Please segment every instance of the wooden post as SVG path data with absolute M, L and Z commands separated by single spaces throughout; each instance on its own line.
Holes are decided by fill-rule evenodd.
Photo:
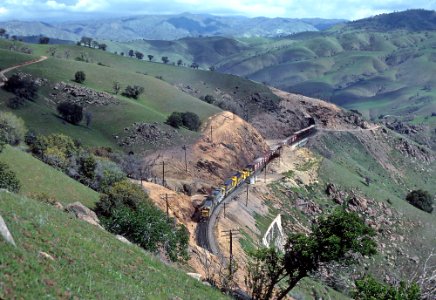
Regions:
M 250 184 L 246 183 L 246 188 L 247 186 L 246 193 L 246 208 L 248 206 L 248 202 L 249 190 L 249 185 Z
M 163 168 L 162 169 L 162 184 L 165 188 L 165 163 L 163 160 L 162 165 Z

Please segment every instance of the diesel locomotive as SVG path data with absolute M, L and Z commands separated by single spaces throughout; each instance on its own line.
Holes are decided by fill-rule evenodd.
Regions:
M 283 146 L 288 145 L 293 145 L 298 143 L 315 132 L 315 125 L 311 125 L 293 134 L 275 145 L 267 152 L 262 156 L 257 158 L 251 163 L 241 170 L 232 175 L 231 177 L 226 180 L 218 187 L 213 190 L 205 199 L 200 207 L 200 211 L 202 220 L 207 220 L 213 212 L 214 208 L 220 204 L 223 200 L 245 181 L 248 181 L 263 169 L 271 160 L 280 155 L 280 152 Z

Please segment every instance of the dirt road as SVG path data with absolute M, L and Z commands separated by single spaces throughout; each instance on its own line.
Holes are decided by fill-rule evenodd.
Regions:
M 41 62 L 47 59 L 47 57 L 46 56 L 42 56 L 38 59 L 22 63 L 5 69 L 0 71 L 0 87 L 4 86 L 5 82 L 8 80 L 6 76 L 5 75 L 6 73 L 11 71 L 17 68 L 33 64 Z

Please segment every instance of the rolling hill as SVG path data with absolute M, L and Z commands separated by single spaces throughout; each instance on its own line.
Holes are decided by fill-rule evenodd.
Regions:
M 77 41 L 83 36 L 90 36 L 97 39 L 103 39 L 119 41 L 125 41 L 141 39 L 156 40 L 173 40 L 187 37 L 210 36 L 245 37 L 275 37 L 303 31 L 315 31 L 328 28 L 336 24 L 344 22 L 344 20 L 306 19 L 274 18 L 267 18 L 263 17 L 251 18 L 235 16 L 229 17 L 200 14 L 185 13 L 177 15 L 152 15 L 138 16 L 114 19 L 96 20 L 90 20 L 79 22 L 68 22 L 52 24 L 44 22 L 22 22 L 18 21 L 0 22 L 0 26 L 6 29 L 10 35 L 24 36 L 35 35 L 43 35 L 54 38 Z

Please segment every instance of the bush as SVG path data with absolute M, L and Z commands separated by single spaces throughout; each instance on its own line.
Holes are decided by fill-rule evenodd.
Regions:
M 8 191 L 16 193 L 20 191 L 21 185 L 14 172 L 4 163 L 0 162 L 0 188 L 5 189 L 9 190 Z
M 190 130 L 194 131 L 198 130 L 201 124 L 199 117 L 195 113 L 189 112 L 182 113 L 178 112 L 174 112 L 167 118 L 166 123 L 167 124 L 173 127 L 178 128 L 182 125 Z
M 106 194 L 102 195 L 96 207 L 96 211 L 101 217 L 102 222 L 106 229 L 115 234 L 121 234 L 131 241 L 149 251 L 156 252 L 162 249 L 172 261 L 176 261 L 180 259 L 188 259 L 188 251 L 189 233 L 183 225 L 174 225 L 173 220 L 169 220 L 162 211 L 150 202 L 147 195 L 141 187 L 128 181 L 117 182 Z
M 86 79 L 86 74 L 82 71 L 77 71 L 75 74 L 75 81 L 78 83 L 83 83 Z
M 65 102 L 61 102 L 57 107 L 58 112 L 59 112 L 64 119 L 70 123 L 77 125 L 83 118 L 83 108 L 79 105 L 73 103 Z
M 166 123 L 167 124 L 175 128 L 178 128 L 183 125 L 182 113 L 178 112 L 174 112 L 167 118 Z
M 17 97 L 24 98 L 30 100 L 35 100 L 37 97 L 38 87 L 34 81 L 30 78 L 21 76 L 17 74 L 13 74 L 6 82 L 4 86 L 5 90 L 15 94 Z
M 414 190 L 407 195 L 406 198 L 407 201 L 414 206 L 426 212 L 431 213 L 432 213 L 433 209 L 432 204 L 433 206 L 433 198 L 430 194 L 429 192 L 421 190 Z
M 404 282 L 400 282 L 399 287 L 390 286 L 379 282 L 370 276 L 366 276 L 361 279 L 355 282 L 356 286 L 356 290 L 354 293 L 354 298 L 358 300 L 371 300 L 375 299 L 380 300 L 394 300 L 398 299 L 407 300 L 417 300 L 421 299 L 421 294 L 419 286 L 415 283 L 408 285 Z
M 144 88 L 136 85 L 132 86 L 128 85 L 125 89 L 122 95 L 129 98 L 138 99 L 139 95 L 143 93 L 144 92 Z
M 199 128 L 201 124 L 199 117 L 194 113 L 190 112 L 186 112 L 182 114 L 183 125 L 190 130 L 195 131 L 197 131 Z
M 7 103 L 7 106 L 12 109 L 18 109 L 24 106 L 27 99 L 17 96 L 9 99 Z
M 0 144 L 6 144 L 17 145 L 24 140 L 25 132 L 26 134 L 26 130 L 23 119 L 17 117 L 13 114 L 8 112 L 0 112 Z
M 207 95 L 204 97 L 204 101 L 210 104 L 214 103 L 215 102 L 215 98 L 211 95 Z
M 94 189 L 98 191 L 106 191 L 112 186 L 118 182 L 122 181 L 126 179 L 126 175 L 120 168 L 117 164 L 109 160 L 105 159 L 98 159 L 96 164 L 95 171 L 94 170 L 95 175 L 94 180 L 90 186 Z

